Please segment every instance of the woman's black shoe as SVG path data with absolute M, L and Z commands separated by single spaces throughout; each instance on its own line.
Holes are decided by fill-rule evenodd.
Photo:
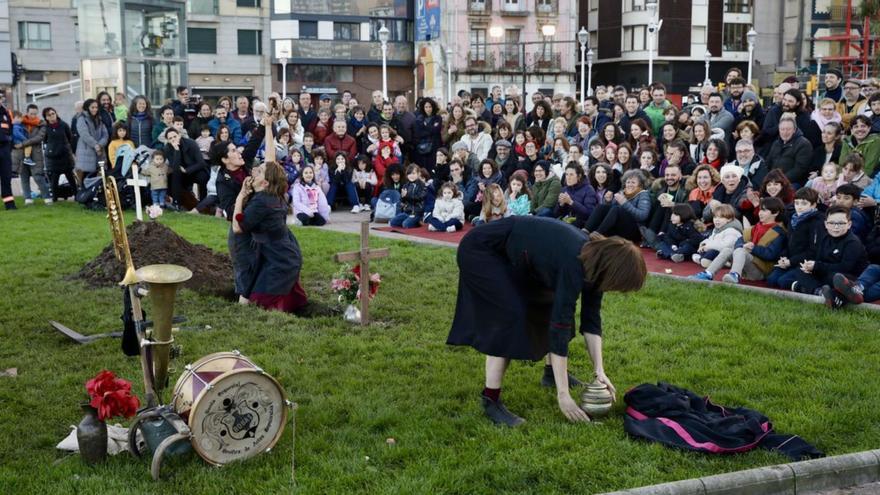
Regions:
M 541 386 L 550 388 L 554 388 L 556 387 L 554 374 L 553 373 L 552 366 L 548 366 L 544 365 L 544 373 L 541 380 Z M 569 388 L 573 388 L 578 387 L 583 385 L 583 382 L 582 382 L 570 373 L 568 373 Z
M 494 424 L 503 426 L 514 427 L 523 424 L 525 420 L 509 411 L 500 400 L 494 401 L 482 394 L 480 397 L 484 413 Z

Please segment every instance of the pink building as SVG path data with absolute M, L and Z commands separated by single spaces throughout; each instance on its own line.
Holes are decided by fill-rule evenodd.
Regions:
M 452 0 L 441 3 L 440 39 L 416 42 L 416 55 L 418 92 L 446 102 L 450 89 L 453 95 L 462 90 L 485 95 L 496 85 L 501 86 L 505 94 L 521 94 L 525 85 L 527 109 L 531 109 L 531 95 L 538 91 L 548 96 L 556 93 L 575 94 L 579 65 L 579 46 L 577 42 L 577 2 L 573 0 Z

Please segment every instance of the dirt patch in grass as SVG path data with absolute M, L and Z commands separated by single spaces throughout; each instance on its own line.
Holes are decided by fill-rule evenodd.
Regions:
M 224 253 L 218 253 L 203 245 L 192 244 L 161 223 L 151 222 L 135 222 L 128 226 L 127 235 L 135 268 L 153 264 L 174 264 L 186 267 L 194 274 L 184 287 L 203 294 L 215 295 L 229 299 L 235 298 L 231 257 Z M 108 287 L 115 286 L 123 279 L 125 271 L 124 263 L 116 259 L 112 243 L 107 245 L 97 257 L 87 263 L 69 279 L 83 281 L 94 287 Z

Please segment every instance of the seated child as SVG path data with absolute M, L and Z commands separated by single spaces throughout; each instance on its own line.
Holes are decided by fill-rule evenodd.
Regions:
M 298 179 L 295 182 L 292 191 L 292 201 L 294 213 L 303 226 L 320 226 L 324 225 L 329 221 L 330 215 L 330 207 L 326 199 L 324 192 L 315 180 L 316 173 L 313 167 L 306 165 L 302 169 Z
M 455 184 L 448 182 L 441 186 L 440 190 L 440 194 L 435 201 L 432 214 L 428 219 L 428 230 L 433 231 L 441 231 L 454 232 L 463 228 L 464 216 L 464 208 L 462 200 Z
M 421 177 L 421 168 L 417 165 L 409 165 L 406 170 L 406 181 L 400 189 L 401 199 L 399 213 L 389 221 L 389 225 L 393 227 L 415 228 L 420 226 L 422 217 L 424 210 L 424 202 L 427 191 L 427 187 Z
M 842 171 L 838 180 L 838 187 L 844 184 L 854 184 L 863 189 L 870 185 L 871 179 L 868 175 L 864 173 L 864 160 L 860 153 L 850 153 L 844 161 Z
M 656 240 L 657 244 L 657 257 L 661 259 L 669 259 L 676 263 L 680 263 L 695 253 L 704 236 L 696 229 L 694 224 L 696 217 L 692 207 L 687 202 L 673 205 L 670 217 L 670 224 L 668 229 L 659 233 Z
M 762 280 L 770 273 L 786 246 L 786 232 L 783 222 L 785 207 L 784 203 L 779 198 L 770 197 L 761 199 L 758 215 L 759 222 L 752 227 L 745 229 L 743 237 L 745 244 L 733 250 L 732 257 L 732 265 L 729 273 L 721 279 L 725 282 L 737 284 L 741 277 L 747 280 Z M 720 266 L 717 261 L 725 256 L 723 251 L 713 262 L 707 271 L 714 274 Z
M 491 183 L 485 189 L 481 212 L 479 217 L 473 219 L 473 225 L 479 225 L 511 216 L 511 211 L 507 208 L 507 203 L 504 196 L 504 193 L 499 184 Z
M 742 224 L 736 218 L 736 211 L 731 205 L 722 203 L 716 206 L 712 211 L 714 227 L 709 236 L 698 245 L 697 252 L 692 257 L 693 261 L 708 269 L 715 258 L 725 249 L 732 251 L 742 239 Z M 712 280 L 714 272 L 703 271 L 688 278 L 703 280 Z M 721 264 L 727 263 L 726 258 Z
M 818 210 L 818 192 L 810 188 L 804 187 L 796 191 L 794 203 L 795 212 L 790 219 L 789 226 L 787 254 L 779 258 L 774 268 L 767 278 L 768 286 L 789 289 L 794 281 L 797 269 L 804 260 L 814 252 L 819 241 L 825 234 L 822 215 Z
M 828 205 L 832 205 L 832 199 L 838 186 L 838 167 L 836 163 L 831 162 L 823 165 L 820 171 L 820 175 L 810 181 L 810 187 L 816 190 L 819 194 L 819 200 L 821 204 Z
M 841 206 L 850 210 L 850 216 L 852 223 L 852 233 L 856 235 L 859 239 L 864 239 L 871 227 L 870 217 L 859 207 L 859 199 L 862 193 L 861 188 L 852 184 L 845 184 L 837 188 L 834 203 L 837 206 Z
M 355 159 L 356 165 L 352 178 L 359 199 L 360 205 L 362 211 L 371 211 L 371 199 L 378 182 L 378 178 L 373 169 L 370 158 L 365 154 L 358 154 Z
M 823 294 L 827 306 L 837 309 L 848 303 L 853 304 L 860 304 L 864 302 L 872 302 L 880 300 L 880 265 L 871 263 L 861 274 L 858 279 L 852 280 L 844 274 L 836 273 L 832 278 L 833 289 L 829 290 L 823 286 Z
M 511 176 L 506 194 L 507 196 L 507 207 L 511 214 L 515 216 L 529 215 L 531 208 L 531 192 L 528 186 L 528 181 L 523 171 L 518 171 Z
M 852 224 L 850 214 L 850 210 L 842 206 L 836 205 L 828 209 L 825 216 L 825 226 L 827 233 L 819 242 L 815 251 L 796 268 L 795 280 L 792 284 L 791 290 L 802 293 L 827 296 L 833 281 L 834 274 L 841 273 L 850 278 L 856 278 L 867 266 L 867 256 L 865 248 L 861 241 L 850 231 Z

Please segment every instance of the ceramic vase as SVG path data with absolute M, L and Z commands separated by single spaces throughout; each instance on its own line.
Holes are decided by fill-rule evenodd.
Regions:
M 87 403 L 81 405 L 85 415 L 77 427 L 77 440 L 81 456 L 85 463 L 92 466 L 105 460 L 107 456 L 107 444 L 108 440 L 107 427 L 106 423 L 98 418 L 97 410 Z
M 361 313 L 359 309 L 353 304 L 349 304 L 346 308 L 343 316 L 345 321 L 352 323 L 361 323 Z
M 581 394 L 581 409 L 585 411 L 591 418 L 603 417 L 609 413 L 613 404 L 613 398 L 606 386 L 595 381 L 593 381 L 586 386 L 586 390 Z

